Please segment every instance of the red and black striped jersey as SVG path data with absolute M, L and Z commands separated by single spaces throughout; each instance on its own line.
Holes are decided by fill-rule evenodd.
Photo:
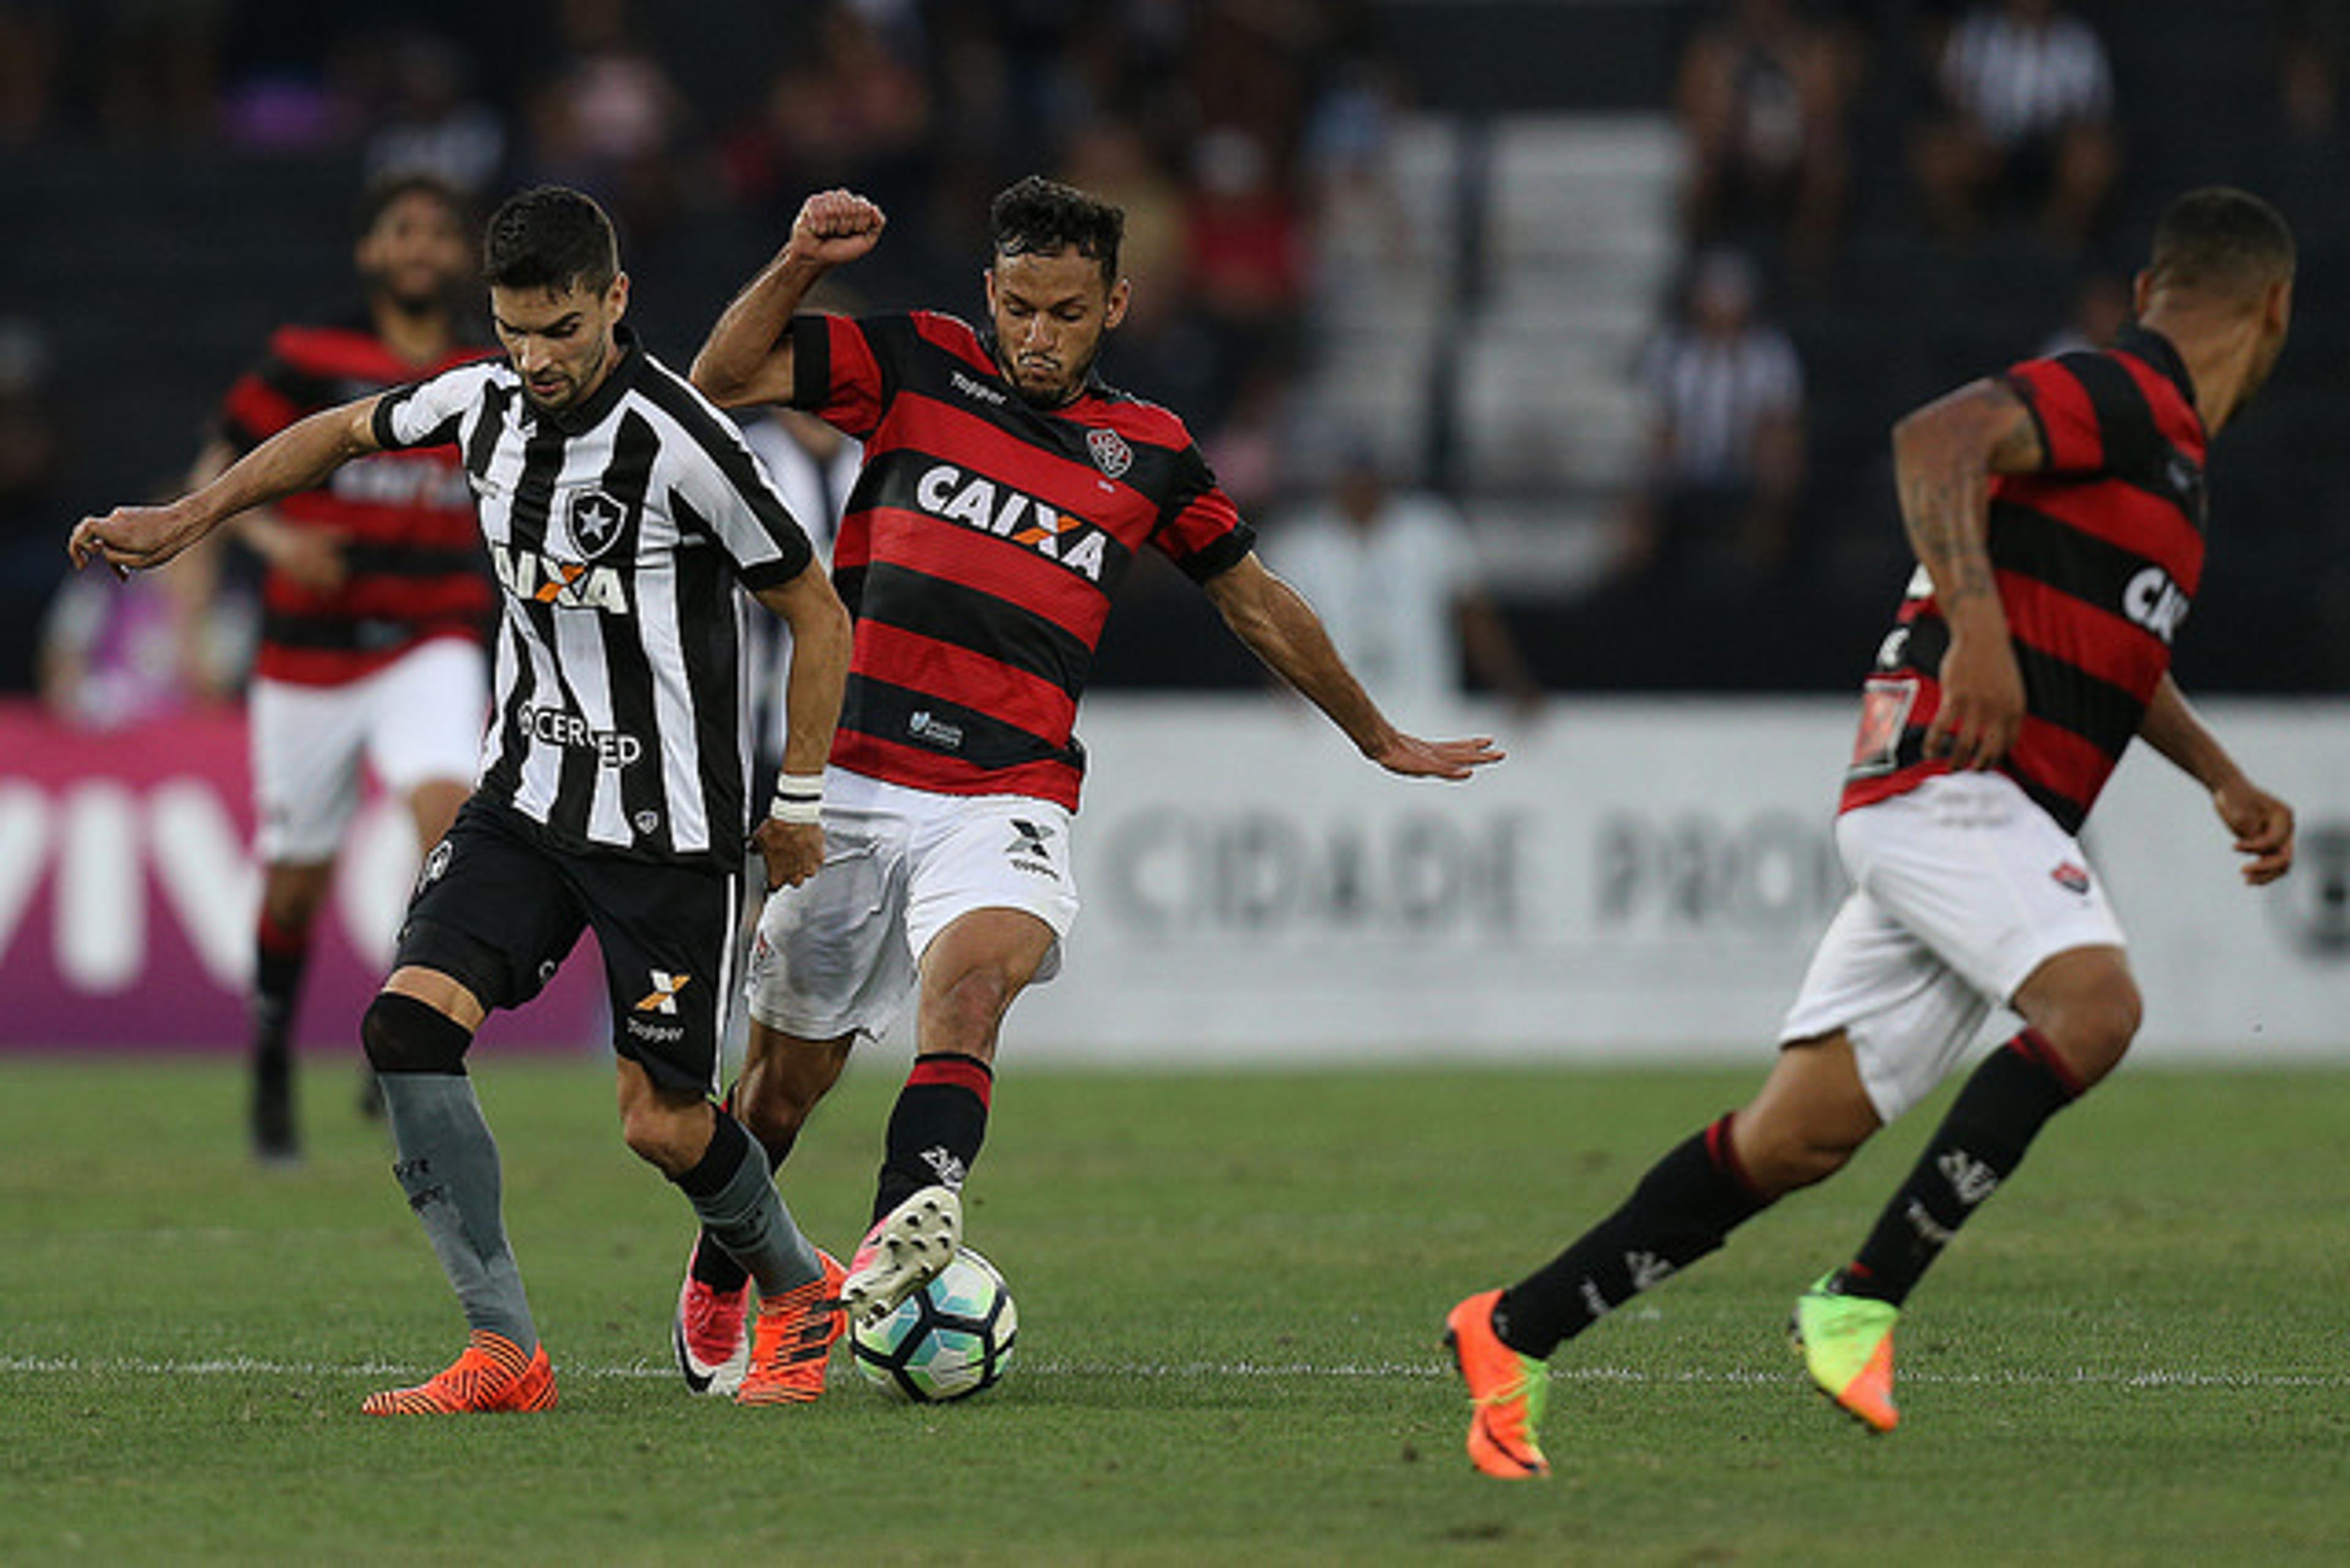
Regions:
M 289 525 L 332 530 L 344 536 L 348 577 L 334 591 L 315 591 L 272 569 L 265 576 L 257 675 L 313 686 L 339 684 L 368 674 L 424 639 L 451 635 L 482 639 L 495 601 L 466 478 L 453 447 L 371 455 L 342 465 L 325 486 L 278 502 L 275 510 Z M 262 360 L 233 384 L 221 409 L 220 432 L 239 455 L 310 414 L 486 357 L 490 349 L 458 348 L 430 365 L 415 365 L 394 354 L 363 317 L 342 325 L 284 327 L 272 335 Z
M 1115 591 L 1146 543 L 1201 583 L 1241 562 L 1254 541 L 1178 416 L 1093 381 L 1074 402 L 1047 411 L 1022 400 L 971 325 L 943 314 L 918 313 L 854 319 L 806 315 L 794 321 L 795 402 L 865 443 L 865 462 L 848 499 L 833 555 L 835 582 L 856 619 L 853 660 L 832 762 L 883 781 L 948 794 L 1027 794 L 1076 808 L 1084 760 L 1074 718 Z
M 2141 723 L 2147 705 L 2170 664 L 2172 643 L 2199 584 L 2205 549 L 2207 438 L 2183 361 L 2163 337 L 2134 327 L 2108 352 L 2077 352 L 2017 364 L 2003 379 L 2028 408 L 2041 437 L 2045 465 L 2033 473 L 1994 476 L 1989 502 L 1989 552 L 2026 691 L 2026 717 L 2002 769 L 2070 833 L 2077 831 Z M 1841 803 L 1846 810 L 1902 793 L 1950 763 L 1922 756 L 1922 738 L 1939 704 L 1939 670 L 1950 638 L 1921 566 L 1866 689 L 1863 721 Z

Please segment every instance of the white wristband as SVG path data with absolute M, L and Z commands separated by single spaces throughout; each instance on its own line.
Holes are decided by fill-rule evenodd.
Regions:
M 777 779 L 768 815 L 771 819 L 796 825 L 820 824 L 824 779 L 822 774 L 795 774 L 781 772 Z

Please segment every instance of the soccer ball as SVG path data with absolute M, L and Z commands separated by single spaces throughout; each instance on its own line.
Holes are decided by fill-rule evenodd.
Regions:
M 1016 1307 L 1000 1273 L 981 1253 L 962 1247 L 941 1272 L 873 1325 L 853 1325 L 849 1335 L 854 1361 L 864 1378 L 890 1397 L 931 1404 L 962 1398 L 995 1384 L 1008 1366 L 1016 1341 Z

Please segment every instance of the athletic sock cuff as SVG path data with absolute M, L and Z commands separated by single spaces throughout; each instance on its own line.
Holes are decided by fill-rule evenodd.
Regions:
M 308 929 L 288 927 L 275 921 L 265 909 L 256 919 L 255 937 L 257 949 L 263 957 L 296 961 L 305 955 L 309 946 L 310 935 Z
M 1736 1112 L 1726 1113 L 1707 1127 L 1704 1135 L 1706 1151 L 1717 1170 L 1735 1185 L 1740 1194 L 1758 1210 L 1768 1205 L 1770 1199 L 1751 1179 L 1737 1156 L 1732 1132 Z
M 2027 1026 L 2006 1043 L 2006 1048 L 2019 1057 L 2043 1069 L 2063 1092 L 2067 1101 L 2079 1098 L 2088 1087 L 2064 1061 L 2047 1039 L 2034 1028 Z
M 749 1134 L 732 1116 L 717 1112 L 712 1139 L 701 1159 L 691 1168 L 671 1178 L 690 1198 L 712 1199 L 723 1191 L 753 1151 Z
M 944 1085 L 962 1087 L 975 1096 L 985 1108 L 992 1098 L 992 1068 L 978 1058 L 958 1053 L 941 1053 L 918 1056 L 907 1080 L 909 1086 L 925 1085 Z

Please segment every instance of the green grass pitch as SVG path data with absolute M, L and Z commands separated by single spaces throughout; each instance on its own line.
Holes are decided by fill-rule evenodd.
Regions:
M 1005 1270 L 1021 1309 L 1019 1357 L 1005 1385 L 965 1405 L 922 1409 L 884 1403 L 836 1352 L 833 1392 L 809 1408 L 750 1410 L 689 1398 L 667 1369 L 667 1322 L 689 1230 L 683 1203 L 618 1142 L 608 1070 L 589 1064 L 483 1060 L 476 1076 L 504 1150 L 508 1219 L 564 1400 L 550 1416 L 382 1422 L 356 1413 L 368 1390 L 438 1369 L 461 1344 L 460 1320 L 338 1061 L 307 1062 L 307 1165 L 265 1173 L 244 1158 L 234 1067 L 181 1061 L 0 1065 L 0 1563 L 2155 1563 L 2350 1562 L 2350 1072 L 2127 1070 L 2057 1124 L 1912 1301 L 1900 1344 L 1901 1431 L 1872 1438 L 1808 1391 L 1782 1332 L 1793 1294 L 1853 1246 L 1944 1102 L 1891 1129 L 1845 1176 L 1756 1220 L 1708 1263 L 1634 1304 L 1560 1354 L 1545 1436 L 1556 1479 L 1512 1486 L 1475 1476 L 1461 1451 L 1464 1404 L 1435 1343 L 1451 1301 L 1531 1267 L 1615 1201 L 1662 1148 L 1743 1096 L 1758 1072 L 1480 1070 L 1149 1076 L 1023 1070 L 1012 1043 L 968 1234 Z M 855 1072 L 806 1135 L 785 1189 L 804 1225 L 837 1251 L 859 1231 L 895 1071 Z

